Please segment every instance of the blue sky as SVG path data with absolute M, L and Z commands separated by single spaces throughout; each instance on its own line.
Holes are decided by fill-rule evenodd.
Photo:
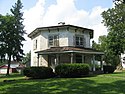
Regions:
M 78 9 L 83 9 L 89 11 L 91 11 L 92 8 L 96 6 L 100 6 L 109 8 L 112 7 L 112 1 L 114 0 L 75 0 L 75 5 L 76 5 Z M 12 9 L 12 5 L 14 5 L 16 1 L 17 0 L 0 0 L 0 14 L 4 14 L 9 13 L 10 9 L 11 7 Z M 21 0 L 23 4 L 24 8 L 22 9 L 28 9 L 34 6 L 35 6 L 35 5 L 38 0 Z M 46 8 L 47 7 L 52 4 L 56 4 L 56 0 L 45 0 L 46 4 Z
M 107 34 L 107 30 L 101 22 L 102 20 L 102 18 L 100 14 L 105 10 L 109 9 L 107 8 L 112 8 L 113 4 L 113 0 L 21 0 L 24 6 L 22 11 L 24 12 L 24 17 L 23 15 L 24 21 L 25 29 L 28 34 L 38 27 L 47 26 L 57 25 L 59 21 L 60 22 L 64 22 L 67 24 L 69 24 L 81 26 L 87 28 L 93 29 L 94 31 L 94 39 L 92 40 L 98 41 L 98 38 L 99 36 Z M 10 13 L 10 8 L 15 4 L 16 0 L 0 0 L 0 14 L 6 15 L 4 14 L 9 13 Z M 30 49 L 29 48 L 30 45 L 31 47 L 31 41 L 26 35 L 25 37 L 27 41 L 25 42 L 24 43 L 24 50 L 26 54 Z
M 79 9 L 83 9 L 88 10 L 90 11 L 92 8 L 96 6 L 109 7 L 109 8 L 112 7 L 112 0 L 76 0 L 76 5 Z
M 11 8 L 12 8 L 12 4 L 13 6 L 16 2 L 16 0 L 0 0 L 0 13 L 3 14 L 9 13 Z M 21 0 L 21 2 L 22 2 L 24 7 L 22 8 L 24 9 L 28 9 L 34 6 L 37 1 L 38 0 L 30 0 L 30 2 L 29 4 L 29 0 Z

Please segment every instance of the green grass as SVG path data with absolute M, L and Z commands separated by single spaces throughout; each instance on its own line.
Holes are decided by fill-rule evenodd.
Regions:
M 26 80 L 24 76 L 16 75 L 11 75 L 10 77 L 0 76 L 0 94 L 125 94 L 125 72 L 118 72 L 120 73 L 109 74 L 105 74 L 92 77 L 76 78 L 60 78 L 42 79 L 30 80 Z M 12 80 L 15 79 L 15 81 L 9 82 L 3 82 L 3 80 L 10 80 L 8 79 Z

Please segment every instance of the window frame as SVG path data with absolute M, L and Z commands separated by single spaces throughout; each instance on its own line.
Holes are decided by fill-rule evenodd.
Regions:
M 38 42 L 36 38 L 33 42 L 33 50 L 36 50 L 37 48 L 37 44 Z
M 85 47 L 85 40 L 84 35 L 75 35 L 75 46 L 78 47 Z
M 48 47 L 58 47 L 59 45 L 59 35 L 57 34 L 51 34 L 53 35 L 49 35 L 48 38 Z M 50 40 L 50 38 L 51 38 L 51 39 Z

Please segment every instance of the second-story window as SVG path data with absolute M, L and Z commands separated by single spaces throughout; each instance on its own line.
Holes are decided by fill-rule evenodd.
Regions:
M 37 48 L 37 40 L 34 40 L 33 43 L 33 49 L 36 50 Z
M 59 36 L 57 35 L 50 35 L 48 38 L 48 43 L 49 47 L 55 47 L 59 46 Z
M 76 34 L 75 41 L 76 46 L 80 47 L 84 47 L 84 42 L 85 40 L 83 36 L 77 36 Z

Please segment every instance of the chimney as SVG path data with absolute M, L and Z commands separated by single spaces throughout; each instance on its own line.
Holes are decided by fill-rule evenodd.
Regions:
M 58 25 L 65 25 L 65 22 L 59 22 Z

